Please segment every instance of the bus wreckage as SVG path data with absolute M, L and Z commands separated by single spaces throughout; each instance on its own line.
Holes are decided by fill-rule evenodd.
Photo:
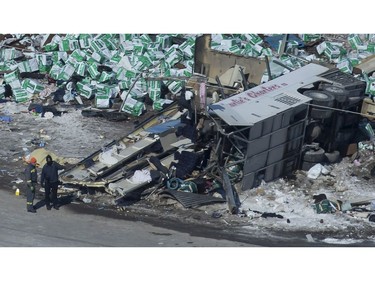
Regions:
M 346 113 L 357 112 L 364 96 L 364 83 L 335 69 L 331 69 L 313 62 L 296 70 L 257 86 L 229 95 L 223 95 L 222 91 L 206 87 L 208 80 L 202 75 L 199 85 L 187 86 L 172 104 L 155 116 L 139 125 L 133 132 L 106 145 L 61 174 L 60 179 L 64 185 L 101 189 L 116 197 L 117 202 L 135 192 L 141 193 L 147 189 L 159 190 L 164 195 L 170 191 L 169 196 L 177 198 L 179 194 L 195 196 L 194 200 L 200 204 L 226 201 L 232 213 L 237 212 L 239 204 L 235 193 L 258 186 L 263 181 L 267 182 L 290 175 L 304 165 L 314 164 L 321 153 L 328 155 L 336 153 L 345 155 L 350 142 L 334 142 L 345 124 L 347 115 L 335 112 L 335 108 L 345 109 Z M 326 128 L 313 137 L 311 133 L 318 125 Z M 212 201 L 213 193 L 220 194 L 221 198 Z M 351 122 L 351 128 L 356 128 L 359 120 Z M 197 195 L 205 196 L 206 200 L 198 200 Z M 195 204 L 187 204 L 185 199 L 186 206 L 190 207 Z

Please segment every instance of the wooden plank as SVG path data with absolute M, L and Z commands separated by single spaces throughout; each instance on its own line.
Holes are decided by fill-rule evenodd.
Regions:
M 360 73 L 365 72 L 368 74 L 375 71 L 375 55 L 371 55 L 373 56 L 370 56 L 361 61 L 361 63 L 354 67 L 353 68 L 353 73 L 356 74 L 362 74 Z
M 367 197 L 369 198 L 360 198 L 352 200 L 350 202 L 351 205 L 354 206 L 368 205 L 371 204 L 372 201 L 375 201 L 375 198 Z

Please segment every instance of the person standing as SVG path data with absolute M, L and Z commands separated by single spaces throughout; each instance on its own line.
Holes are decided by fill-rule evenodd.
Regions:
M 58 171 L 64 169 L 64 166 L 63 166 L 52 160 L 52 156 L 48 155 L 46 157 L 46 163 L 43 167 L 41 175 L 41 184 L 43 188 L 44 186 L 45 192 L 45 201 L 47 210 L 51 210 L 51 201 L 53 205 L 54 209 L 58 210 L 59 208 L 57 197 L 57 192 L 59 180 L 58 179 Z
M 27 186 L 26 192 L 27 202 L 27 212 L 36 213 L 36 210 L 34 206 L 35 190 L 37 182 L 37 171 L 36 164 L 37 166 L 37 161 L 35 157 L 31 157 L 31 158 L 28 165 L 25 170 L 25 174 Z

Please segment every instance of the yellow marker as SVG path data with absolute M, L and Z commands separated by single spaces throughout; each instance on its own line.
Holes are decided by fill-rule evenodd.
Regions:
M 15 192 L 15 195 L 18 196 L 20 195 L 20 192 L 18 187 Z

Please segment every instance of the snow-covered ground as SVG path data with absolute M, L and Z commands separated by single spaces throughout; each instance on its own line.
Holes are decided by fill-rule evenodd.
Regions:
M 375 201 L 375 194 L 374 179 L 364 179 L 355 175 L 354 165 L 349 158 L 344 158 L 341 162 L 327 167 L 330 172 L 326 175 L 321 174 L 317 179 L 310 179 L 306 171 L 297 171 L 296 179 L 287 181 L 282 179 L 267 183 L 263 182 L 259 187 L 240 193 L 241 209 L 249 220 L 249 229 L 254 227 L 261 228 L 269 228 L 273 230 L 282 232 L 295 231 L 303 232 L 311 235 L 313 239 L 306 238 L 313 243 L 315 233 L 323 233 L 328 231 L 340 238 L 328 237 L 324 238 L 320 237 L 320 241 L 330 244 L 355 244 L 365 241 L 375 241 L 375 235 L 370 235 L 375 229 L 375 223 L 368 220 L 368 216 L 372 210 L 372 205 L 363 205 L 369 212 L 358 210 L 339 211 L 332 213 L 317 213 L 314 207 L 313 195 L 325 194 L 328 200 L 335 202 L 339 199 L 343 204 L 365 201 Z M 276 213 L 284 218 L 262 218 L 258 212 Z

